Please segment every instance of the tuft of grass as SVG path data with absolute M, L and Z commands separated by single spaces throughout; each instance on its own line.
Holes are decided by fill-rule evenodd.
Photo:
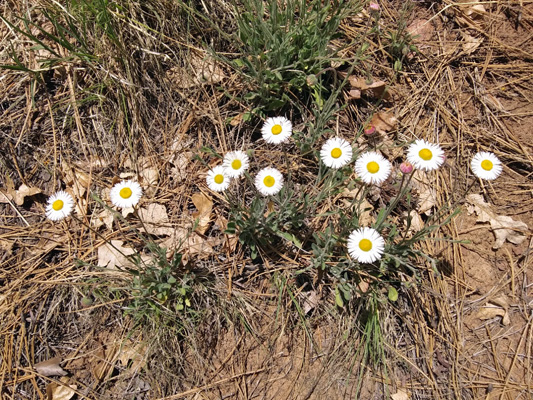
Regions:
M 260 0 L 245 0 L 241 6 L 235 5 L 235 12 L 238 30 L 239 47 L 243 56 L 232 61 L 235 68 L 247 78 L 250 88 L 244 97 L 247 102 L 257 108 L 253 110 L 260 113 L 282 109 L 296 100 L 308 97 L 314 94 L 316 98 L 321 98 L 325 80 L 322 75 L 337 57 L 337 52 L 330 47 L 331 41 L 339 36 L 339 27 L 343 19 L 360 8 L 359 3 L 350 1 L 292 0 L 264 2 Z

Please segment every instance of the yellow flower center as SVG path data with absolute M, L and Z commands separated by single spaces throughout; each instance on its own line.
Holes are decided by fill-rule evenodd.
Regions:
M 58 211 L 62 209 L 64 205 L 64 204 L 63 200 L 57 199 L 59 200 L 55 200 L 52 205 L 53 210 Z
M 331 152 L 331 156 L 336 159 L 340 157 L 342 154 L 342 150 L 339 148 L 333 148 Z
M 275 179 L 271 176 L 266 176 L 263 181 L 264 185 L 267 187 L 272 187 L 275 183 Z
M 234 170 L 239 170 L 241 168 L 242 164 L 242 162 L 238 159 L 236 159 L 232 161 L 231 165 Z
M 271 131 L 273 135 L 277 135 L 281 133 L 282 131 L 282 126 L 278 124 L 277 124 L 273 126 L 272 125 Z
M 483 169 L 487 171 L 491 171 L 493 167 L 493 163 L 489 160 L 483 160 L 481 163 L 482 170 Z
M 222 184 L 224 180 L 224 176 L 221 174 L 216 174 L 214 178 L 214 182 L 218 184 Z
M 368 172 L 374 174 L 378 172 L 380 167 L 378 163 L 374 161 L 372 161 L 367 164 L 367 168 Z
M 419 151 L 419 155 L 423 160 L 427 161 L 431 160 L 433 156 L 431 150 L 424 148 Z
M 363 251 L 367 252 L 371 250 L 372 248 L 372 242 L 368 239 L 362 239 L 359 243 L 359 248 Z
M 131 197 L 132 193 L 132 192 L 131 188 L 127 187 L 125 187 L 121 189 L 119 193 L 120 197 L 127 199 Z

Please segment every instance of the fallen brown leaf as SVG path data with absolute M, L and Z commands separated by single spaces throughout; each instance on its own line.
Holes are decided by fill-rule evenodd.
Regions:
M 143 223 L 142 231 L 151 234 L 161 236 L 170 236 L 175 231 L 171 226 L 165 206 L 157 203 L 151 203 L 144 207 L 139 209 L 139 217 Z
M 167 71 L 166 75 L 170 82 L 180 89 L 187 89 L 205 84 L 215 84 L 220 82 L 225 78 L 225 74 L 216 61 L 211 56 L 207 55 L 202 56 L 192 52 L 189 60 L 192 74 L 190 70 L 177 66 L 174 67 Z
M 487 303 L 487 305 L 483 307 L 478 311 L 476 315 L 479 319 L 484 320 L 492 319 L 496 317 L 502 317 L 502 324 L 506 326 L 511 323 L 509 315 L 507 310 L 498 306 Z
M 213 201 L 211 197 L 202 193 L 195 193 L 190 197 L 193 203 L 197 209 L 197 211 L 192 213 L 192 215 L 195 220 L 196 231 L 200 234 L 204 234 L 209 227 L 213 206 Z
M 27 185 L 23 184 L 22 184 L 17 191 L 11 193 L 11 198 L 18 206 L 23 205 L 26 197 L 30 197 L 43 192 L 40 189 L 36 187 L 28 187 Z M 8 194 L 8 199 L 9 197 L 9 192 Z
M 62 359 L 61 357 L 55 357 L 39 363 L 34 365 L 34 369 L 40 374 L 44 376 L 64 376 L 69 373 L 62 369 L 59 364 L 61 363 Z
M 476 213 L 478 216 L 477 222 L 489 222 L 496 239 L 492 249 L 498 249 L 503 246 L 503 245 L 506 240 L 514 244 L 520 244 L 525 240 L 528 227 L 524 222 L 513 220 L 511 217 L 498 215 L 492 210 L 489 204 L 485 202 L 482 196 L 478 194 L 471 194 L 466 197 L 469 204 L 468 209 L 468 214 Z
M 370 125 L 374 126 L 378 133 L 385 134 L 395 129 L 396 125 L 398 121 L 391 112 L 382 112 L 384 111 L 374 114 L 370 122 Z
M 366 78 L 360 77 L 350 76 L 349 81 L 352 88 L 359 92 L 350 93 L 354 96 L 361 95 L 365 95 L 374 98 L 382 98 L 387 101 L 390 97 L 390 93 L 386 90 L 387 86 L 386 82 L 382 81 L 374 81 L 368 84 Z
M 483 37 L 474 37 L 462 31 L 461 30 L 461 34 L 463 37 L 462 47 L 465 52 L 469 55 L 470 55 L 476 51 L 483 42 L 484 41 Z
M 419 214 L 425 213 L 427 215 L 431 215 L 431 210 L 437 203 L 437 195 L 436 190 L 434 186 L 430 180 L 428 174 L 424 171 L 418 170 L 414 172 L 414 174 L 411 183 L 418 193 L 419 197 L 417 208 Z
M 49 383 L 46 387 L 47 400 L 70 400 L 76 393 L 77 385 L 69 385 L 70 377 L 62 377 L 59 381 L 61 384 L 54 382 Z
M 409 400 L 410 398 L 410 394 L 408 390 L 407 389 L 399 388 L 397 392 L 397 393 L 391 395 L 391 399 L 394 400 Z
M 117 269 L 117 266 L 124 267 L 133 267 L 134 265 L 131 261 L 127 256 L 134 254 L 135 250 L 132 248 L 123 246 L 123 240 L 112 240 L 109 242 L 105 243 L 98 248 L 98 266 L 102 267 L 106 267 L 110 269 Z
M 425 19 L 415 19 L 407 28 L 408 33 L 413 36 L 413 43 L 422 43 L 430 41 L 432 37 L 435 30 L 433 26 L 429 20 Z

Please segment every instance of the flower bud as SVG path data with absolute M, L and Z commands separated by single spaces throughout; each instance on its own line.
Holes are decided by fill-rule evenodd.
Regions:
M 380 10 L 380 5 L 378 3 L 372 2 L 369 5 L 369 10 L 372 12 L 379 12 Z
M 400 165 L 400 169 L 403 174 L 408 174 L 412 172 L 414 168 L 412 164 L 406 161 Z
M 376 130 L 375 126 L 374 126 L 370 124 L 364 128 L 364 134 L 368 136 L 370 136 L 374 134 Z

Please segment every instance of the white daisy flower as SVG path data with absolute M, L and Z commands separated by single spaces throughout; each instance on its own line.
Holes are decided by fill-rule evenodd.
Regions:
M 110 192 L 110 197 L 111 201 L 116 207 L 125 208 L 132 207 L 136 205 L 139 201 L 142 195 L 142 189 L 139 183 L 135 181 L 131 180 L 126 180 L 118 183 L 113 186 Z
M 228 176 L 226 168 L 222 165 L 218 165 L 220 166 L 216 166 L 207 173 L 206 181 L 209 188 L 214 191 L 221 192 L 227 189 L 229 185 L 231 178 Z
M 292 123 L 287 118 L 283 117 L 271 117 L 266 120 L 261 130 L 263 138 L 267 143 L 277 144 L 285 142 L 292 134 Z
M 257 173 L 255 180 L 255 184 L 259 192 L 264 196 L 273 195 L 277 194 L 283 186 L 284 181 L 283 176 L 280 171 L 274 168 L 264 168 Z
M 248 169 L 249 165 L 249 158 L 244 151 L 234 151 L 226 154 L 223 161 L 223 165 L 226 170 L 226 175 L 232 178 L 236 178 L 240 176 Z
M 479 152 L 475 154 L 471 162 L 471 168 L 474 174 L 479 178 L 487 180 L 494 180 L 501 174 L 502 170 L 502 165 L 500 161 L 493 153 L 487 152 Z
M 62 219 L 66 217 L 71 213 L 74 206 L 74 201 L 71 195 L 64 191 L 59 191 L 49 197 L 46 208 L 46 217 L 53 221 L 57 221 Z
M 345 140 L 341 138 L 336 137 L 330 139 L 325 142 L 321 149 L 320 154 L 322 162 L 327 166 L 331 168 L 338 169 L 346 165 L 351 161 L 352 155 L 352 148 L 350 144 Z
M 349 254 L 360 263 L 371 263 L 380 259 L 384 251 L 385 242 L 383 238 L 374 228 L 365 227 L 353 231 L 349 236 L 347 244 Z
M 445 159 L 444 151 L 442 149 L 439 145 L 430 143 L 424 140 L 417 140 L 409 146 L 407 157 L 408 161 L 416 168 L 428 171 L 437 169 L 444 163 Z
M 377 152 L 366 152 L 357 159 L 355 166 L 355 170 L 359 177 L 367 184 L 380 184 L 386 180 L 390 174 L 391 170 L 391 163 Z

